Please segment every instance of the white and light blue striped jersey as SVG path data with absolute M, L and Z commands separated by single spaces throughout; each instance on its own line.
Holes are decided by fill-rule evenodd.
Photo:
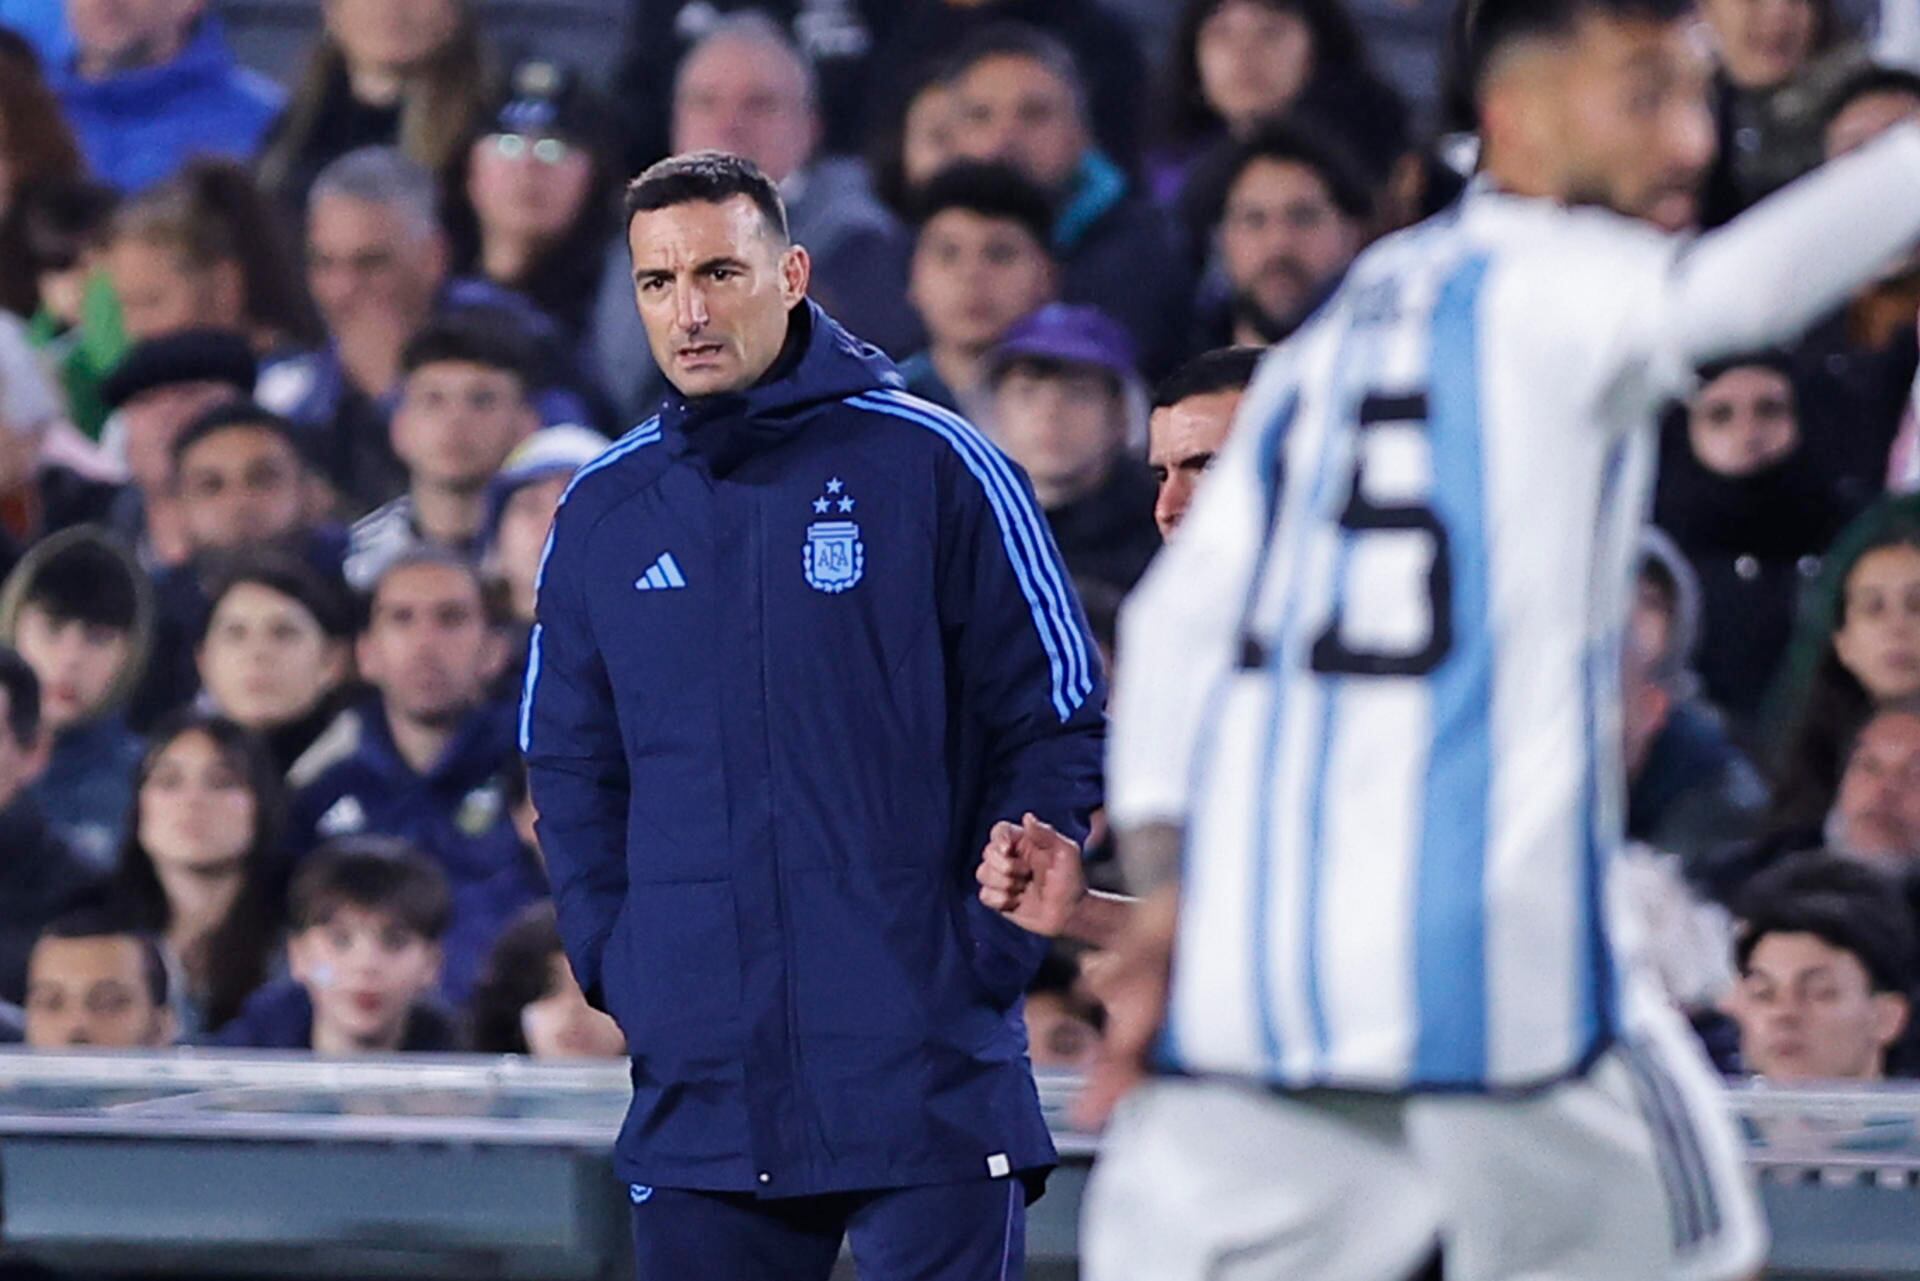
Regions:
M 1621 839 L 1616 682 L 1635 542 L 1649 496 L 1655 409 L 1686 382 L 1669 289 L 1679 243 L 1621 218 L 1487 193 L 1369 250 L 1317 319 L 1268 357 L 1192 513 L 1123 613 L 1109 777 L 1109 810 L 1121 830 L 1163 821 L 1185 826 L 1181 913 L 1164 1050 L 1179 1070 L 1249 1076 L 1281 1086 L 1407 1091 L 1518 1087 L 1577 1072 L 1612 1039 L 1617 961 L 1602 918 L 1606 861 Z

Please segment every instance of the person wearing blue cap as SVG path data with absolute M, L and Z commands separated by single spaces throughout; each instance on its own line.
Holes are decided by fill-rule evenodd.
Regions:
M 1145 441 L 1145 401 L 1131 338 L 1121 325 L 1098 308 L 1056 303 L 1043 307 L 1015 325 L 988 359 L 995 440 L 1027 471 L 1067 565 L 1074 575 L 1127 591 L 1137 581 L 1161 544 L 1152 516 L 1156 486 L 1139 454 Z

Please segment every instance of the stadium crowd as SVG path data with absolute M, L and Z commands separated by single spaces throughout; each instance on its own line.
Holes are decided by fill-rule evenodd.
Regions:
M 907 390 L 976 420 L 1027 472 L 1110 662 L 1114 611 L 1191 502 L 1263 349 L 1298 328 L 1371 240 L 1446 207 L 1472 178 L 1442 69 L 1452 0 L 726 0 L 632 0 L 629 46 L 607 85 L 547 58 L 499 59 L 470 0 L 322 0 L 305 72 L 287 89 L 240 64 L 207 0 L 0 0 L 0 943 L 0 1037 L 39 1047 L 204 1043 L 341 1053 L 462 1048 L 543 1056 L 621 1056 L 621 1032 L 576 987 L 561 949 L 514 735 L 546 528 L 570 480 L 666 393 L 638 316 L 617 198 L 625 180 L 664 155 L 713 148 L 747 156 L 780 186 L 795 239 L 812 252 L 814 300 L 896 361 Z M 1795 350 L 1754 352 L 1709 369 L 1662 426 L 1659 484 L 1624 661 L 1629 850 L 1618 887 L 1645 924 L 1643 948 L 1727 1072 L 1792 1082 L 1920 1074 L 1909 1009 L 1920 968 L 1920 429 L 1914 414 L 1920 257 L 1852 301 Z M 1714 58 L 1718 155 L 1680 176 L 1708 227 L 1920 109 L 1920 7 L 1907 0 L 1701 0 L 1702 39 Z M 1102 1016 L 1063 945 L 1026 1003 L 1034 1063 L 1085 1067 Z

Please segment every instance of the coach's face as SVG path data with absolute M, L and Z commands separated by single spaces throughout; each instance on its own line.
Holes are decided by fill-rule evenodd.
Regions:
M 695 201 L 635 214 L 629 228 L 637 303 L 655 360 L 670 382 L 686 397 L 702 397 L 741 391 L 755 384 L 776 361 L 787 332 L 790 311 L 806 296 L 811 266 L 805 249 L 787 242 L 744 193 L 720 202 Z

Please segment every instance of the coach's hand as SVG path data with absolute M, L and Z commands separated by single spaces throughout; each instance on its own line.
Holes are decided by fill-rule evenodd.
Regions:
M 1002 821 L 993 827 L 976 873 L 981 902 L 1030 932 L 1050 938 L 1061 936 L 1087 892 L 1080 847 L 1029 811 L 1019 825 Z

